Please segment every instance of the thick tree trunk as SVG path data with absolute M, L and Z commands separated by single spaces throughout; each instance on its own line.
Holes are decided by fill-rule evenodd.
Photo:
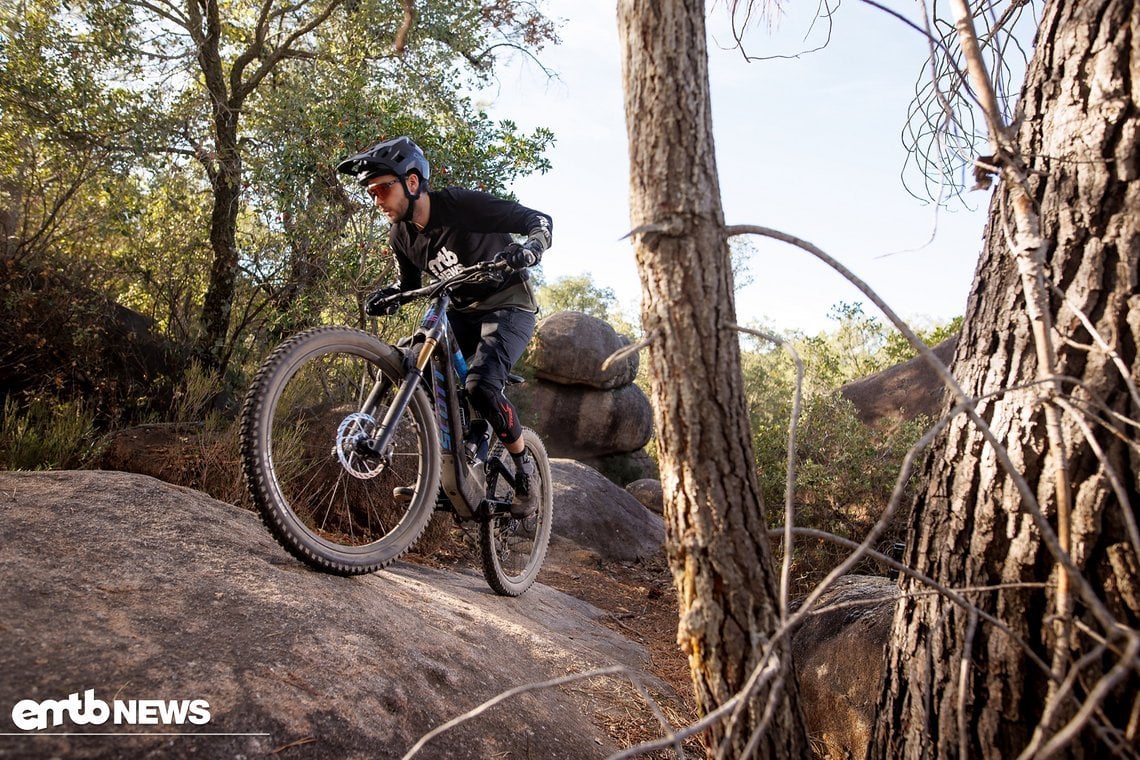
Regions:
M 759 487 L 755 476 L 741 374 L 729 251 L 724 231 L 711 126 L 703 0 L 620 0 L 618 8 L 631 165 L 631 215 L 634 228 L 645 228 L 634 236 L 643 294 L 642 325 L 650 338 L 649 367 L 666 503 L 667 550 L 680 600 L 679 644 L 689 657 L 699 708 L 706 713 L 727 702 L 748 681 L 780 620 Z M 785 642 L 776 647 L 774 676 L 757 691 L 726 743 L 727 757 L 741 757 L 775 687 L 777 697 L 769 728 L 755 748 L 757 757 L 804 757 L 809 753 Z M 724 742 L 729 731 L 723 722 L 710 731 L 713 744 Z
M 1084 411 L 1107 458 L 1101 463 L 1072 414 L 1062 410 L 1063 452 L 1048 444 L 1040 385 L 986 397 L 1040 379 L 1020 278 L 1005 235 L 1013 226 L 1006 185 L 998 187 L 952 370 L 968 395 L 982 399 L 977 410 L 1009 452 L 1057 532 L 1057 462 L 1067 462 L 1072 498 L 1070 553 L 1108 612 L 1134 633 L 1140 618 L 1139 565 L 1126 520 L 1138 514 L 1137 429 L 1114 416 L 1140 419 L 1124 376 L 1140 377 L 1137 347 L 1140 337 L 1140 113 L 1140 17 L 1132 0 L 1051 0 L 1046 5 L 1022 100 L 1018 144 L 1034 174 L 1028 188 L 1037 208 L 1046 245 L 1047 282 L 1087 316 L 1126 366 L 1121 371 L 1057 293 L 1049 294 L 1059 374 L 1080 380 L 1061 383 L 1068 402 Z M 897 608 L 872 754 L 883 757 L 1014 757 L 1031 744 L 1038 750 L 1076 714 L 1076 700 L 1062 698 L 1052 710 L 1046 704 L 1077 660 L 1096 649 L 1096 636 L 1109 640 L 1108 650 L 1083 662 L 1071 695 L 1083 700 L 1101 677 L 1124 659 L 1131 659 L 1131 672 L 1111 690 L 1095 723 L 1116 727 L 1099 732 L 1084 728 L 1066 754 L 1102 757 L 1115 729 L 1123 744 L 1137 747 L 1137 662 L 1124 654 L 1131 635 L 1096 616 L 1078 596 L 1075 615 L 1080 625 L 1055 657 L 1055 644 L 1066 629 L 1057 625 L 1059 569 L 1010 477 L 996 463 L 994 451 L 965 416 L 959 416 L 931 449 L 912 513 L 907 563 L 944 584 L 964 589 L 1010 583 L 1002 590 L 967 592 L 968 599 L 1009 626 L 1012 636 L 935 596 L 905 598 Z M 1111 486 L 1106 466 L 1121 476 L 1124 504 Z M 920 591 L 918 584 L 906 582 L 904 591 Z

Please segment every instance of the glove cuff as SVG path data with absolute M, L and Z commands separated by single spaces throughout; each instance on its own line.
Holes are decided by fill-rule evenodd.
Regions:
M 547 249 L 548 249 L 551 243 L 551 236 L 548 228 L 538 227 L 530 230 L 528 234 L 528 239 L 524 245 L 529 249 L 533 250 L 539 255 Z

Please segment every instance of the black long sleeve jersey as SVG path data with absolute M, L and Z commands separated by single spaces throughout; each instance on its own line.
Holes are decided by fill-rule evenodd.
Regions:
M 390 240 L 400 268 L 400 289 L 407 290 L 419 288 L 425 272 L 437 280 L 450 276 L 462 267 L 491 259 L 512 242 L 511 234 L 527 235 L 549 245 L 553 223 L 549 216 L 512 201 L 504 200 L 483 192 L 456 188 L 430 191 L 430 218 L 422 231 L 409 221 L 392 224 Z M 534 311 L 537 307 L 531 284 L 515 272 L 502 282 L 462 286 L 453 292 L 453 307 L 464 312 L 482 312 L 507 307 L 516 307 Z

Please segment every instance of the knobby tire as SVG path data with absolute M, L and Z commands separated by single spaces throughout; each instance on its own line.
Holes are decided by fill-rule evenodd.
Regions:
M 245 476 L 257 510 L 273 536 L 292 555 L 317 570 L 342 575 L 364 574 L 380 569 L 404 554 L 421 536 L 433 514 L 440 481 L 439 437 L 431 404 L 423 388 L 417 388 L 396 427 L 391 456 L 387 460 L 357 455 L 352 437 L 370 435 L 405 378 L 403 354 L 365 331 L 341 327 L 318 327 L 298 334 L 277 347 L 257 372 L 242 409 L 241 452 Z M 362 413 L 363 400 L 380 380 L 381 404 L 369 414 Z
M 553 507 L 552 481 L 549 460 L 544 444 L 534 430 L 523 428 L 524 444 L 534 460 L 535 470 L 531 485 L 540 489 L 539 505 L 536 514 L 524 520 L 513 518 L 509 513 L 494 515 L 480 525 L 480 546 L 484 577 L 492 589 L 499 595 L 516 597 L 528 590 L 537 577 L 546 555 L 552 527 Z M 488 493 L 489 498 L 509 500 L 514 491 L 503 477 L 497 479 L 493 493 Z M 496 442 L 490 455 L 497 458 L 513 473 L 514 468 L 511 456 L 501 443 Z

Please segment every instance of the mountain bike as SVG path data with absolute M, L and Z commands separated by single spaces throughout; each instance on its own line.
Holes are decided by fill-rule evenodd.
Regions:
M 543 442 L 533 430 L 524 428 L 523 439 L 536 465 L 528 487 L 540 489 L 537 513 L 520 521 L 509 512 L 515 490 L 527 484 L 516 483 L 512 461 L 502 442 L 492 438 L 489 423 L 473 414 L 463 386 L 468 369 L 446 316 L 452 292 L 459 285 L 501 277 L 508 267 L 497 259 L 467 267 L 445 279 L 389 299 L 393 306 L 425 298 L 428 304 L 418 330 L 393 346 L 364 330 L 347 327 L 318 327 L 293 335 L 273 351 L 255 375 L 241 413 L 241 452 L 247 483 L 261 517 L 277 541 L 294 556 L 317 570 L 343 575 L 370 573 L 386 566 L 406 552 L 422 534 L 437 509 L 451 511 L 457 521 L 477 523 L 483 573 L 491 588 L 500 595 L 519 596 L 534 582 L 546 554 L 552 522 L 552 485 L 549 461 Z

